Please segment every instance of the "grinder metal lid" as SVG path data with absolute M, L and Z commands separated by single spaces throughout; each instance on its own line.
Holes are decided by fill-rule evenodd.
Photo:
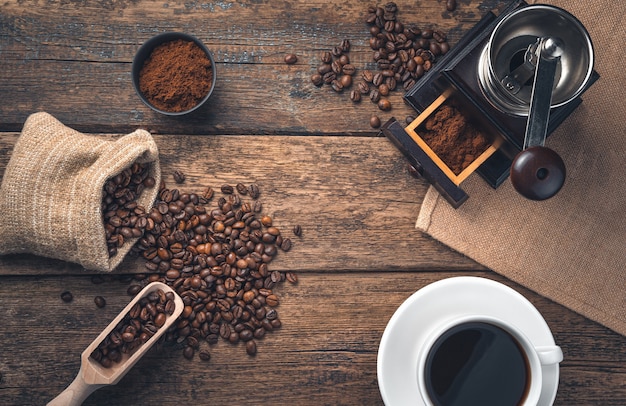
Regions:
M 558 7 L 547 5 L 531 5 L 514 11 L 500 21 L 493 31 L 479 62 L 479 81 L 486 96 L 496 107 L 507 113 L 524 116 L 528 115 L 532 88 L 532 79 L 522 84 L 514 93 L 503 84 L 503 80 L 524 62 L 528 50 L 541 38 L 549 37 L 559 39 L 563 46 L 563 51 L 557 68 L 552 95 L 551 108 L 562 106 L 580 95 L 585 89 L 592 75 L 594 62 L 594 52 L 590 36 L 581 22 L 568 12 Z

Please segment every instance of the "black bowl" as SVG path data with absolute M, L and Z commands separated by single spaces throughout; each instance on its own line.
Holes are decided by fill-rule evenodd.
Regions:
M 174 32 L 168 32 L 154 36 L 143 44 L 137 52 L 133 60 L 132 67 L 132 81 L 136 92 L 142 101 L 153 110 L 159 113 L 166 115 L 175 116 L 187 114 L 201 107 L 210 97 L 215 87 L 216 79 L 216 72 L 214 59 L 212 54 L 206 46 L 198 39 L 193 36 L 184 33 Z M 193 42 L 204 51 L 211 63 L 212 75 L 212 81 L 210 89 L 206 96 L 193 107 L 187 110 L 181 111 L 169 111 L 160 109 L 151 104 L 140 89 L 139 82 L 139 74 L 145 62 L 156 47 L 164 43 L 174 41 L 180 39 Z

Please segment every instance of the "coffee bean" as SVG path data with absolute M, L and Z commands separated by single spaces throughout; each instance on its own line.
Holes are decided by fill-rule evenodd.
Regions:
M 319 66 L 318 65 L 317 71 L 320 75 L 324 75 L 332 71 L 332 66 L 330 63 L 326 63 Z
M 193 359 L 195 353 L 195 349 L 194 348 L 190 346 L 186 346 L 183 351 L 183 355 L 186 359 L 190 360 Z
M 329 64 L 332 62 L 333 58 L 331 53 L 327 51 L 323 51 L 325 52 L 322 52 L 320 59 L 323 64 Z
M 73 300 L 73 296 L 71 292 L 67 291 L 65 291 L 61 293 L 61 298 L 64 302 L 68 303 L 72 301 Z
M 186 176 L 182 171 L 176 170 L 175 172 L 174 170 L 173 176 L 176 183 L 181 184 L 186 180 Z
M 381 96 L 385 96 L 389 95 L 390 90 L 388 85 L 383 83 L 378 88 L 378 90 Z
M 251 340 L 247 342 L 246 343 L 246 353 L 251 356 L 252 356 L 256 355 L 257 351 L 257 346 L 255 340 Z
M 300 237 L 302 234 L 302 227 L 299 225 L 295 225 L 292 230 L 294 235 Z
M 286 280 L 293 284 L 297 284 L 298 280 L 297 275 L 293 272 L 286 272 Z
M 370 126 L 373 128 L 379 128 L 381 125 L 381 121 L 379 117 L 377 116 L 371 116 L 370 121 Z
M 356 71 L 356 67 L 353 65 L 348 63 L 342 66 L 342 72 L 347 75 L 351 75 L 350 76 L 354 75 Z
M 204 361 L 209 361 L 211 357 L 211 354 L 207 351 L 200 351 L 199 356 L 200 359 Z
M 233 193 L 234 192 L 234 188 L 231 185 L 225 184 L 221 186 L 221 192 L 227 195 L 229 195 Z
M 338 76 L 342 74 L 343 72 L 343 66 L 340 62 L 339 60 L 336 60 L 331 63 L 331 69 L 333 73 Z
M 242 183 L 237 183 L 236 186 L 236 188 L 239 194 L 243 195 L 247 195 L 248 191 L 246 185 L 245 185 Z
M 438 46 L 440 46 L 440 50 L 442 55 L 447 53 L 448 52 L 450 48 L 448 42 L 443 42 Z
M 361 92 L 357 89 L 355 89 L 351 91 L 350 95 L 350 99 L 354 102 L 360 102 L 361 100 Z
M 339 81 L 335 79 L 331 82 L 331 86 L 334 91 L 338 93 L 342 92 L 344 89 L 344 88 L 343 84 Z
M 322 78 L 323 78 L 323 82 L 327 84 L 331 84 L 335 79 L 336 81 L 337 75 L 333 72 L 332 71 L 324 74 Z
M 253 199 L 257 199 L 258 198 L 260 194 L 258 185 L 254 184 L 250 184 L 248 188 L 250 197 Z
M 374 86 L 378 86 L 383 83 L 384 77 L 380 71 L 373 76 L 372 83 Z
M 133 296 L 137 295 L 140 291 L 142 288 L 141 286 L 137 284 L 132 284 L 134 285 L 130 285 L 127 290 L 128 295 Z
M 457 4 L 456 0 L 447 0 L 446 3 L 446 10 L 450 12 L 455 11 L 457 6 Z
M 286 252 L 290 250 L 292 246 L 292 243 L 291 239 L 287 238 L 285 238 L 280 246 L 281 249 Z
M 370 92 L 370 88 L 368 84 L 364 81 L 359 81 L 357 84 L 357 88 L 362 95 L 366 95 Z
M 361 75 L 363 79 L 366 83 L 372 83 L 374 76 L 373 72 L 369 70 L 364 70 Z
M 340 47 L 342 50 L 342 52 L 349 52 L 351 45 L 350 41 L 347 39 L 345 39 L 341 41 Z
M 102 189 L 103 195 L 101 209 L 103 216 L 103 222 L 108 253 L 110 257 L 117 255 L 118 249 L 123 246 L 126 241 L 141 236 L 143 230 L 136 227 L 137 223 L 143 228 L 147 226 L 145 209 L 137 204 L 136 200 L 146 187 L 152 188 L 155 184 L 155 179 L 149 176 L 149 165 L 134 163 L 130 166 L 106 181 Z
M 104 308 L 106 305 L 106 301 L 104 297 L 100 296 L 95 296 L 94 301 L 94 302 L 98 308 Z
M 373 89 L 372 91 L 371 89 L 369 96 L 370 96 L 370 100 L 374 103 L 378 103 L 380 99 L 380 93 L 378 89 Z
M 389 100 L 385 98 L 382 98 L 378 103 L 378 108 L 383 111 L 387 111 L 391 109 L 391 104 Z
M 340 82 L 344 89 L 349 88 L 352 84 L 352 76 L 345 74 L 341 76 L 340 81 Z
M 290 53 L 292 54 L 289 54 L 285 55 L 284 59 L 285 63 L 291 65 L 291 64 L 295 64 L 297 61 L 297 55 Z
M 431 42 L 429 49 L 432 54 L 436 56 L 441 54 L 441 50 L 440 45 L 436 42 Z

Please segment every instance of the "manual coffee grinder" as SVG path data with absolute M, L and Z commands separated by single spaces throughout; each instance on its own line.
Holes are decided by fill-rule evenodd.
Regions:
M 513 186 L 524 197 L 534 200 L 543 200 L 554 196 L 564 183 L 566 172 L 565 165 L 557 152 L 544 146 L 545 139 L 582 103 L 581 95 L 600 77 L 593 69 L 594 59 L 593 47 L 589 34 L 579 20 L 563 9 L 547 5 L 529 5 L 523 1 L 517 0 L 500 9 L 489 12 L 467 33 L 451 51 L 442 57 L 424 77 L 405 94 L 404 100 L 421 114 L 405 128 L 394 117 L 384 124 L 381 131 L 397 146 L 421 175 L 437 188 L 453 207 L 458 208 L 469 196 L 458 186 L 474 170 L 495 189 L 510 175 Z M 460 173 L 454 173 L 420 136 L 420 125 L 446 101 L 452 101 L 463 110 L 463 115 L 484 133 L 491 145 Z

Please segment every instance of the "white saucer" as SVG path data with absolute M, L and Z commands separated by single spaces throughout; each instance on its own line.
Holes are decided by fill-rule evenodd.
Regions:
M 384 403 L 388 406 L 397 406 L 404 405 L 419 406 L 424 405 L 418 386 L 417 373 L 417 362 L 419 349 L 426 339 L 430 330 L 449 318 L 470 315 L 484 315 L 497 318 L 514 325 L 525 334 L 535 346 L 555 345 L 554 339 L 548 325 L 535 307 L 524 297 L 513 289 L 492 280 L 476 277 L 454 277 L 435 282 L 424 287 L 410 296 L 396 311 L 390 319 L 382 336 L 378 352 L 377 367 L 378 384 Z M 547 406 L 553 403 L 557 393 L 559 377 L 559 364 L 544 366 L 542 371 L 543 379 L 542 390 L 538 406 Z

